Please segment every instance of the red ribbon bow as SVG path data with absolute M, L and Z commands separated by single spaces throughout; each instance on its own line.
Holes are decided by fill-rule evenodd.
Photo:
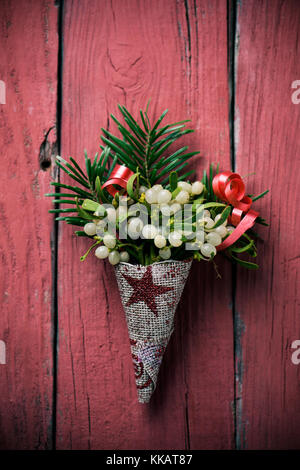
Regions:
M 125 166 L 116 164 L 114 169 L 111 174 L 109 180 L 108 180 L 102 185 L 102 189 L 105 188 L 113 196 L 119 191 L 114 187 L 115 183 L 121 187 L 126 189 L 128 180 L 135 173 L 129 169 Z
M 259 214 L 259 213 L 253 210 L 249 210 L 252 204 L 252 199 L 245 195 L 245 185 L 240 175 L 229 171 L 225 171 L 216 175 L 213 179 L 212 186 L 213 186 L 213 190 L 217 197 L 223 201 L 230 204 L 234 207 L 229 221 L 236 227 L 233 231 L 217 248 L 218 252 L 227 248 L 240 238 L 241 235 L 254 225 L 255 221 Z M 243 213 L 247 214 L 242 218 Z

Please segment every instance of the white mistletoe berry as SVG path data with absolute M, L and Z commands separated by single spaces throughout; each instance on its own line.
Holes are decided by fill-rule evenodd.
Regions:
M 182 242 L 182 236 L 180 232 L 178 231 L 174 231 L 170 233 L 168 238 L 171 245 L 175 247 L 177 247 L 181 246 Z
M 124 262 L 128 262 L 130 258 L 130 256 L 128 252 L 126 251 L 124 251 L 120 253 L 120 261 Z
M 151 204 L 157 203 L 157 192 L 156 192 L 152 189 L 148 189 L 145 194 L 145 198 L 148 203 Z
M 164 236 L 159 234 L 155 236 L 154 243 L 156 247 L 161 249 L 162 247 L 163 249 L 166 245 L 166 240 Z
M 109 255 L 108 259 L 109 259 L 110 264 L 115 265 L 119 263 L 120 261 L 120 255 L 118 251 L 115 250 L 109 253 Z
M 217 233 L 213 231 L 213 232 L 208 233 L 206 236 L 206 241 L 212 245 L 215 246 L 217 246 L 221 244 L 222 240 L 221 236 Z
M 204 256 L 209 258 L 216 255 L 216 250 L 215 246 L 214 246 L 209 243 L 204 243 L 203 245 L 202 243 L 200 250 L 203 255 Z
M 116 239 L 113 235 L 109 234 L 105 234 L 103 238 L 103 242 L 106 247 L 110 249 L 113 249 L 116 245 Z
M 92 236 L 94 236 L 96 233 L 96 224 L 91 222 L 84 225 L 84 231 L 87 235 Z
M 105 259 L 109 255 L 109 251 L 107 247 L 105 246 L 99 246 L 95 251 L 95 256 L 100 259 Z
M 219 234 L 223 239 L 227 234 L 228 233 L 226 227 L 223 225 L 220 226 L 214 229 L 215 232 Z
M 162 259 L 166 260 L 170 258 L 171 256 L 171 249 L 169 248 L 164 248 L 159 250 L 159 255 Z
M 160 190 L 162 191 L 158 192 L 157 198 L 157 202 L 160 204 L 166 204 L 170 202 L 172 197 L 172 195 L 170 191 L 166 190 Z
M 201 181 L 197 181 L 192 184 L 192 194 L 195 195 L 199 195 L 203 192 L 204 186 Z
M 177 196 L 176 197 L 176 201 L 182 205 L 188 203 L 189 199 L 189 193 L 185 190 L 181 190 Z
M 204 228 L 207 229 L 211 229 L 214 225 L 215 224 L 214 220 L 209 217 L 205 217 L 203 218 L 204 224 Z
M 157 234 L 157 229 L 154 225 L 150 224 L 146 224 L 148 225 L 145 225 L 142 231 L 142 234 L 145 239 L 154 239 Z
M 192 185 L 189 183 L 182 181 L 178 183 L 178 187 L 185 191 L 189 193 L 189 194 L 192 193 Z

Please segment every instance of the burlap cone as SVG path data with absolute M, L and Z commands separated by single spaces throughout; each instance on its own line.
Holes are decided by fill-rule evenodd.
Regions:
M 148 403 L 155 389 L 159 370 L 163 355 L 174 328 L 174 315 L 192 264 L 192 260 L 182 261 L 175 261 L 171 260 L 152 264 L 151 266 L 133 265 L 126 263 L 120 263 L 115 268 L 116 275 L 122 302 L 126 316 L 133 360 L 139 402 Z

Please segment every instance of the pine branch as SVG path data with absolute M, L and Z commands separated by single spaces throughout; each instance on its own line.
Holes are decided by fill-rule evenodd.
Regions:
M 170 155 L 166 155 L 170 146 L 180 138 L 192 132 L 192 129 L 186 129 L 185 125 L 188 120 L 181 121 L 160 127 L 160 125 L 164 119 L 168 110 L 165 110 L 152 127 L 147 112 L 140 111 L 141 125 L 137 122 L 124 106 L 118 106 L 125 123 L 121 123 L 112 113 L 111 117 L 120 132 L 122 139 L 106 129 L 102 128 L 103 135 L 101 136 L 102 142 L 110 148 L 110 154 L 133 171 L 139 168 L 140 173 L 149 186 L 161 181 L 168 171 L 174 170 L 179 171 L 185 167 L 185 163 L 200 152 L 192 152 L 186 153 L 187 146 L 183 147 Z
M 67 161 L 61 157 L 57 157 L 57 164 L 77 185 L 73 185 L 62 182 L 52 182 L 51 184 L 57 188 L 57 192 L 46 194 L 55 198 L 53 202 L 58 205 L 58 208 L 52 209 L 51 213 L 76 213 L 76 209 L 59 206 L 64 204 L 79 207 L 84 199 L 96 201 L 111 202 L 113 197 L 102 186 L 108 180 L 117 164 L 123 164 L 135 173 L 138 167 L 141 180 L 150 187 L 158 182 L 168 185 L 170 172 L 179 172 L 187 166 L 190 159 L 200 152 L 188 152 L 188 146 L 183 146 L 177 150 L 170 153 L 169 148 L 179 139 L 194 131 L 185 127 L 188 120 L 162 125 L 168 111 L 164 111 L 152 126 L 147 111 L 140 110 L 140 123 L 138 123 L 125 107 L 119 105 L 119 110 L 121 114 L 121 121 L 111 114 L 111 116 L 119 132 L 119 137 L 106 129 L 102 129 L 103 134 L 101 138 L 104 145 L 100 145 L 101 151 L 100 155 L 96 154 L 92 161 L 85 150 L 85 167 L 83 167 L 72 157 Z M 65 216 L 56 218 L 62 220 L 75 225 L 84 225 L 84 219 L 78 211 L 78 217 Z M 178 174 L 178 181 L 182 181 L 195 171 L 191 170 L 183 174 Z

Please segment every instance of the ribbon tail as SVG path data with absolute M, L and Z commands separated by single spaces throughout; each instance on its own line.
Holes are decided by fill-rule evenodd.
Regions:
M 238 240 L 243 234 L 244 233 L 254 225 L 255 221 L 259 214 L 259 213 L 253 210 L 250 210 L 241 221 L 237 226 L 233 232 L 218 246 L 216 247 L 217 251 L 221 251 L 227 248 Z

